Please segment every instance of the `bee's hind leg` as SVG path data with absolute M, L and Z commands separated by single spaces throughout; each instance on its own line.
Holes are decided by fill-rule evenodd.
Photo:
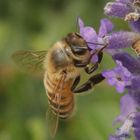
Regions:
M 80 87 L 76 88 L 73 89 L 73 93 L 81 93 L 87 91 L 91 89 L 97 84 L 104 80 L 105 78 L 105 76 L 104 78 L 100 72 L 99 74 L 97 74 L 89 78 L 89 80 L 82 85 Z

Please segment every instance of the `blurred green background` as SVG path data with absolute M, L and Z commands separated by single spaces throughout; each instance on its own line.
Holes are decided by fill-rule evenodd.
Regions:
M 93 26 L 97 31 L 101 18 L 105 17 L 103 13 L 103 8 L 107 0 L 35 0 L 0 0 L 0 140 L 51 140 L 48 137 L 48 129 L 46 117 L 46 111 L 48 110 L 47 99 L 44 88 L 42 78 L 21 72 L 15 65 L 10 58 L 12 53 L 17 50 L 44 50 L 50 47 L 55 42 L 63 37 L 68 33 L 78 31 L 76 24 L 77 15 L 79 16 L 84 20 L 86 25 Z M 119 99 L 121 95 L 117 94 L 114 88 L 110 87 L 104 82 L 103 83 L 95 87 L 94 91 L 92 90 L 90 94 L 79 96 L 77 97 L 76 106 L 76 110 L 73 117 L 65 122 L 61 121 L 59 127 L 55 140 L 57 140 L 99 140 L 107 140 L 110 133 L 113 133 L 113 129 L 112 122 L 119 113 Z M 105 55 L 104 59 L 99 70 L 112 67 L 113 65 L 109 56 Z M 112 19 L 115 24 L 115 29 L 128 29 L 127 25 L 121 20 L 117 19 Z

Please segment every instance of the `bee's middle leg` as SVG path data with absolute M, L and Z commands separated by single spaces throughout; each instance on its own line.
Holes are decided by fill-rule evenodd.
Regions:
M 80 75 L 76 77 L 71 88 L 71 92 L 72 91 L 76 88 L 80 81 Z
M 104 78 L 100 72 L 99 74 L 97 74 L 89 78 L 89 80 L 77 88 L 76 87 L 73 89 L 73 93 L 81 93 L 87 91 L 91 89 L 97 84 L 104 80 L 105 78 L 105 76 Z

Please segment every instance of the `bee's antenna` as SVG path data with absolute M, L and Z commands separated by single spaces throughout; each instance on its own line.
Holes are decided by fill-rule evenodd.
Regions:
M 105 44 L 94 42 L 85 42 L 89 44 L 98 45 L 105 46 Z
M 77 16 L 76 23 L 76 32 L 79 32 L 79 26 L 78 22 L 79 16 Z

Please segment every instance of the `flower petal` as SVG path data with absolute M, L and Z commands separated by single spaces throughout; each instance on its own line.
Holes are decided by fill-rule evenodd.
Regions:
M 116 78 L 109 78 L 108 81 L 108 83 L 112 86 L 116 85 L 117 81 Z
M 125 89 L 125 82 L 120 81 L 122 82 L 118 81 L 116 85 L 116 89 L 119 93 L 123 93 Z
M 98 56 L 97 55 L 93 55 L 91 59 L 91 63 L 92 62 L 95 64 L 98 60 Z
M 113 57 L 113 59 L 121 61 L 124 67 L 125 67 L 132 73 L 136 74 L 140 74 L 140 61 L 139 61 L 133 57 L 129 54 L 125 52 L 120 52 L 122 53 L 117 53 L 115 54 L 114 52 Z
M 140 76 L 136 76 L 136 77 L 132 79 L 131 84 L 131 88 L 135 90 L 139 90 L 140 92 Z
M 137 104 L 133 98 L 130 94 L 127 94 L 123 96 L 120 101 L 121 113 L 116 119 L 115 122 L 123 122 L 130 113 L 132 113 L 136 112 L 138 104 L 137 106 Z
M 105 78 L 109 78 L 116 77 L 116 73 L 112 70 L 105 70 L 107 71 L 103 71 L 102 74 Z
M 139 20 L 135 21 L 129 22 L 131 29 L 136 32 L 140 33 L 140 17 Z
M 113 27 L 113 25 L 111 21 L 107 19 L 102 19 L 100 22 L 101 26 L 100 24 L 99 35 L 99 37 L 103 37 L 108 34 L 108 33 L 112 31 Z
M 116 2 L 117 2 L 126 3 L 124 4 L 132 3 L 134 1 L 132 0 L 116 0 Z
M 131 96 L 139 106 L 140 108 L 140 90 L 133 89 L 129 89 L 129 93 Z
M 109 140 L 121 140 L 121 138 L 116 136 L 111 135 L 109 138 Z
M 136 139 L 136 140 L 140 140 L 140 113 L 137 113 L 134 120 L 134 131 Z
M 115 86 L 117 91 L 120 93 L 123 93 L 125 89 L 126 86 L 131 83 L 131 78 L 132 80 L 130 72 L 124 67 L 120 61 L 116 61 L 117 65 L 118 66 L 114 68 L 114 69 L 106 71 L 103 71 L 102 74 L 107 80 L 109 84 L 110 85 Z M 128 73 L 128 75 L 124 75 L 126 74 Z
M 94 50 L 94 49 L 98 46 L 91 43 L 96 43 L 97 41 L 97 36 L 96 32 L 92 27 L 88 26 L 84 26 L 84 21 L 83 23 L 82 19 L 79 18 L 78 21 L 79 26 L 80 30 L 80 34 L 86 41 L 88 45 L 88 47 L 89 47 Z
M 80 29 L 82 29 L 84 27 L 84 23 L 80 17 L 78 17 L 78 24 Z
M 119 2 L 108 2 L 105 7 L 104 9 L 104 13 L 109 16 L 113 16 L 122 18 L 126 18 L 124 17 L 129 13 L 133 11 L 131 7 L 127 4 Z
M 81 33 L 82 37 L 87 41 L 85 42 L 89 42 L 88 45 L 88 47 L 94 50 L 94 49 L 98 46 L 91 43 L 96 43 L 97 41 L 97 35 L 95 31 L 92 27 L 87 27 L 89 26 L 85 27 Z
M 109 36 L 108 37 L 108 49 L 118 49 L 130 47 L 134 44 L 132 43 L 135 43 L 139 38 L 140 40 L 140 34 L 132 32 L 131 32 L 122 31 L 113 33 Z
M 134 133 L 135 133 L 136 140 L 140 140 L 140 128 L 136 128 L 138 129 L 134 129 Z

